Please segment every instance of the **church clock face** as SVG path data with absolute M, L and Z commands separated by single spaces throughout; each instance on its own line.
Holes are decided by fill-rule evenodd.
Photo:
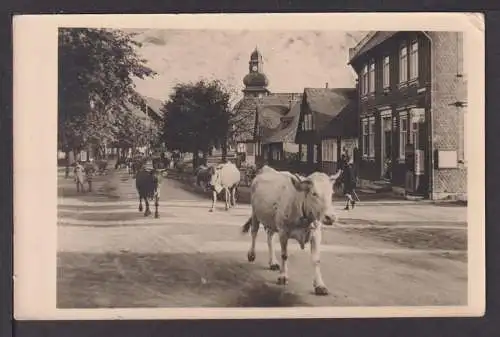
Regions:
M 253 71 L 257 71 L 257 69 L 258 69 L 256 65 L 253 65 L 252 68 Z

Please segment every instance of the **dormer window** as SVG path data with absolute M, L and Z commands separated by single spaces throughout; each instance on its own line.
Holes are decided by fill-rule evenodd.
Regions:
M 302 130 L 305 131 L 309 131 L 313 129 L 312 120 L 312 114 L 310 113 L 306 113 L 305 115 L 304 113 L 302 124 Z

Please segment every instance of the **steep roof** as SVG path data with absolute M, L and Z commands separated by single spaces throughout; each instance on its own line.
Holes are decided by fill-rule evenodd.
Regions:
M 290 143 L 294 142 L 299 122 L 300 116 L 300 112 L 301 102 L 297 100 L 292 107 L 285 116 L 281 117 L 281 121 L 280 128 L 276 130 L 262 141 L 263 144 L 274 143 L 278 143 L 282 142 L 285 143 Z
M 313 115 L 314 125 L 316 132 L 321 133 L 331 120 L 339 114 L 351 101 L 356 99 L 356 88 L 306 88 L 304 91 L 305 103 L 309 108 Z
M 237 128 L 235 137 L 237 142 L 242 142 L 253 141 L 254 137 L 254 131 L 256 120 L 256 112 L 257 102 L 258 98 L 254 97 L 244 97 L 233 107 L 234 120 L 233 122 Z
M 356 99 L 352 99 L 336 116 L 332 118 L 325 128 L 320 132 L 320 137 L 323 138 L 335 137 L 339 136 L 346 137 L 357 137 L 359 134 L 359 118 L 357 106 L 358 106 Z
M 281 128 L 281 118 L 287 115 L 290 109 L 290 101 L 300 100 L 303 93 L 273 93 L 260 98 L 254 97 L 244 97 L 236 104 L 233 110 L 237 124 L 238 131 L 235 139 L 240 142 L 253 141 L 256 135 L 256 124 L 262 131 L 262 136 L 268 136 Z M 257 119 L 257 113 L 259 116 Z
M 303 94 L 297 93 L 277 93 L 273 95 L 266 97 L 260 101 L 257 108 L 258 118 L 258 127 L 260 134 L 262 143 L 269 143 L 268 139 L 273 138 L 275 134 L 281 132 L 282 128 L 288 127 L 294 116 L 290 114 L 296 112 L 292 108 L 296 103 L 296 102 L 301 100 Z
M 388 39 L 399 32 L 397 31 L 378 31 L 374 32 L 371 32 L 354 47 L 349 49 L 349 63 L 353 63 L 358 57 L 364 54 L 375 47 Z

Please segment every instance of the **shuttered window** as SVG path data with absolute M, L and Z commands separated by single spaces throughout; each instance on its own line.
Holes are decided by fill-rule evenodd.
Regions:
M 385 56 L 383 60 L 383 88 L 389 88 L 390 86 L 390 60 L 389 56 Z
M 407 51 L 407 47 L 403 45 L 400 49 L 400 53 L 399 76 L 399 82 L 402 83 L 407 81 L 408 77 L 408 68 Z

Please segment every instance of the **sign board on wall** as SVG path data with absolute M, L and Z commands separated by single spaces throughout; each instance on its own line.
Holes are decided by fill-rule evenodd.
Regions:
M 411 122 L 412 123 L 424 123 L 425 121 L 425 109 L 421 108 L 413 108 L 410 110 Z
M 418 175 L 423 175 L 424 173 L 424 151 L 422 150 L 415 150 L 415 174 Z
M 448 151 L 438 150 L 438 168 L 442 169 L 451 168 L 457 168 L 458 162 L 457 151 Z

